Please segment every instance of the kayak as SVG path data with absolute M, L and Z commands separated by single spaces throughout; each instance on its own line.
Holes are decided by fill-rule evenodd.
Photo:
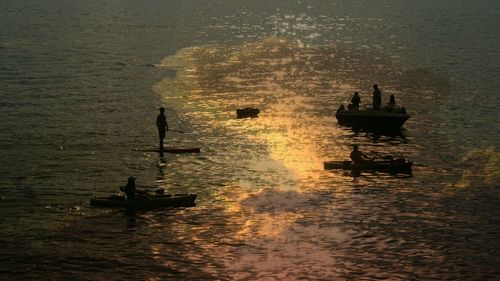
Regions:
M 354 163 L 350 161 L 328 161 L 324 162 L 324 170 L 339 169 L 357 171 L 371 171 L 388 173 L 393 174 L 410 174 L 412 173 L 411 169 L 413 162 L 402 159 L 397 159 L 390 161 L 366 161 L 362 163 Z
M 257 117 L 260 112 L 261 111 L 257 108 L 253 108 L 247 107 L 248 108 L 238 109 L 236 110 L 237 116 L 238 119 L 243 118 L 253 118 Z
M 180 147 L 164 147 L 163 152 L 166 153 L 178 154 L 185 153 L 199 153 L 201 152 L 201 148 L 197 147 L 186 148 Z M 132 151 L 147 152 L 156 152 L 160 153 L 161 152 L 159 148 L 149 148 L 145 149 L 132 149 Z
M 173 195 L 167 194 L 162 195 L 147 196 L 139 196 L 134 199 L 126 199 L 125 196 L 112 195 L 107 197 L 101 197 L 91 198 L 90 205 L 98 207 L 119 208 L 123 208 L 146 209 L 164 207 L 186 207 L 195 206 L 195 200 L 197 196 L 196 194 L 177 194 Z

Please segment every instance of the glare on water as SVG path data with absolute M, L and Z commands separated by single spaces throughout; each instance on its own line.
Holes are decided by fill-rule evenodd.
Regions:
M 499 186 L 498 139 L 498 55 L 497 8 L 492 1 L 457 2 L 387 1 L 288 1 L 211 1 L 192 0 L 178 1 L 54 1 L 45 2 L 3 1 L 0 5 L 0 22 L 4 28 L 0 38 L 0 132 L 0 215 L 1 276 L 14 279 L 111 279 L 168 280 L 172 279 L 261 280 L 331 280 L 498 279 Z M 372 84 L 379 84 L 385 102 L 392 93 L 411 115 L 401 132 L 392 135 L 358 131 L 338 125 L 334 113 L 341 104 L 347 104 L 355 90 L 361 94 L 362 106 L 370 106 Z M 198 193 L 197 207 L 130 213 L 88 207 L 88 197 L 115 194 L 130 174 L 138 177 L 138 184 L 151 188 L 163 188 L 172 193 Z M 414 160 L 413 177 L 368 173 L 355 177 L 347 171 L 323 169 L 323 161 L 348 159 L 353 143 L 374 158 L 389 154 Z M 169 126 L 186 132 L 167 132 L 167 145 L 203 148 L 200 154 L 178 155 L 131 151 L 159 145 L 154 120 L 159 106 L 166 106 Z M 236 108 L 259 107 L 259 118 L 236 119 Z

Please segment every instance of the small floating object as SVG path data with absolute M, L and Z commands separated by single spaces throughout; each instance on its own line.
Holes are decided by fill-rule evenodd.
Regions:
M 245 118 L 256 118 L 260 112 L 261 111 L 257 108 L 253 108 L 247 107 L 245 108 L 236 110 L 237 117 L 238 119 Z

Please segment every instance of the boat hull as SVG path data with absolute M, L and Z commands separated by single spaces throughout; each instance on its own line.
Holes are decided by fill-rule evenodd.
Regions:
M 393 113 L 381 111 L 365 110 L 367 111 L 338 111 L 335 115 L 337 119 L 339 125 L 346 126 L 363 129 L 364 128 L 370 129 L 387 130 L 399 130 L 408 119 L 411 115 L 402 113 Z
M 197 196 L 196 194 L 177 194 L 175 195 L 166 195 L 150 197 L 140 197 L 136 199 L 127 199 L 123 196 L 111 196 L 105 197 L 91 198 L 90 205 L 98 207 L 115 208 L 149 209 L 153 208 L 168 207 L 186 207 L 195 206 L 195 200 Z
M 356 171 L 360 172 L 363 171 L 367 171 L 380 172 L 392 174 L 411 174 L 413 162 L 402 160 L 404 161 L 368 161 L 364 163 L 353 163 L 350 161 L 330 161 L 324 162 L 324 170 L 338 169 Z

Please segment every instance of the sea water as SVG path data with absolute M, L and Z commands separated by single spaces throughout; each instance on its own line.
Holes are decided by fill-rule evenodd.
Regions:
M 325 280 L 442 280 L 499 279 L 499 141 L 500 5 L 495 1 L 366 1 L 208 1 L 17 1 L 0 3 L 0 273 L 1 279 L 83 279 L 164 280 L 177 279 L 270 280 L 316 279 Z M 385 104 L 392 93 L 411 116 L 401 133 L 389 135 L 361 132 L 338 126 L 334 113 L 341 104 L 347 105 L 354 91 L 359 91 L 363 106 L 371 106 L 372 84 L 379 84 Z M 198 193 L 196 208 L 167 209 L 131 214 L 118 210 L 90 208 L 89 197 L 116 194 L 130 174 L 137 177 L 137 185 L 151 189 L 162 188 L 172 193 Z M 374 158 L 389 154 L 405 157 L 414 162 L 412 177 L 364 173 L 357 178 L 345 171 L 324 171 L 323 161 L 348 159 L 353 144 Z M 159 106 L 165 106 L 169 128 L 186 132 L 166 132 L 168 146 L 201 147 L 201 154 L 175 155 L 131 151 L 137 148 L 152 148 L 158 145 L 155 121 Z M 257 119 L 236 119 L 236 108 L 257 107 L 262 111 Z

